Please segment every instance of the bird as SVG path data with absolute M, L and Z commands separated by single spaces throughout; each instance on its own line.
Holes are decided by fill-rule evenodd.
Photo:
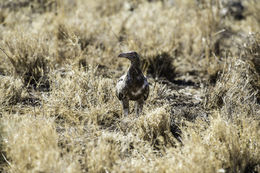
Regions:
M 126 116 L 129 114 L 129 101 L 135 101 L 135 108 L 136 116 L 140 116 L 139 115 L 142 111 L 144 102 L 146 101 L 149 95 L 149 84 L 147 79 L 142 72 L 141 68 L 140 67 L 140 59 L 139 55 L 135 52 L 130 52 L 126 53 L 122 53 L 117 56 L 120 58 L 126 58 L 130 60 L 131 64 L 127 72 L 122 76 L 121 76 L 117 82 L 116 87 L 116 95 L 117 97 L 120 101 L 122 105 L 123 109 L 123 115 Z

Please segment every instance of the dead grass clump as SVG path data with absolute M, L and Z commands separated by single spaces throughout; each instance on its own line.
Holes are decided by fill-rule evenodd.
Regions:
M 167 148 L 164 157 L 157 159 L 155 165 L 158 165 L 157 169 L 166 171 L 170 170 L 174 172 L 190 172 L 191 169 L 194 172 L 250 172 L 259 171 L 259 151 L 257 151 L 257 147 L 259 147 L 259 122 L 257 122 L 252 118 L 244 118 L 244 116 L 233 122 L 227 121 L 225 114 L 219 115 L 213 113 L 209 124 L 204 121 L 198 120 L 194 123 L 185 123 L 188 125 L 182 128 L 183 135 L 182 136 L 183 146 L 175 148 Z M 252 123 L 252 126 L 249 124 Z
M 42 1 L 33 0 L 35 1 L 31 1 L 30 6 L 33 13 L 43 13 L 52 12 L 56 12 L 57 8 L 57 1 L 49 0 L 40 0 Z
M 21 104 L 24 105 L 36 106 L 40 105 L 40 99 L 39 97 L 35 95 L 30 93 L 26 87 L 25 88 L 21 79 L 10 76 L 0 76 L 1 81 L 0 88 L 0 93 L 1 91 L 0 98 L 0 103 L 9 109 L 10 107 L 12 110 L 12 106 Z
M 35 89 L 45 90 L 49 90 L 49 81 L 47 75 L 51 67 L 50 61 L 49 46 L 43 41 L 47 41 L 43 38 L 34 37 L 20 33 L 19 35 L 18 32 L 15 39 L 11 37 L 5 39 L 4 44 L 4 50 L 6 57 L 10 63 L 12 68 L 9 67 L 8 71 L 13 71 L 16 75 L 22 79 L 24 86 Z
M 103 0 L 99 0 L 95 3 L 96 5 L 95 9 L 99 12 L 101 16 L 109 16 L 117 13 L 120 12 L 120 11 L 125 3 L 125 2 L 119 0 L 115 0 L 111 2 L 110 2 Z
M 4 24 L 6 16 L 6 12 L 3 10 L 1 10 L 0 15 L 0 24 Z
M 206 133 L 209 133 L 208 137 L 204 138 L 206 143 L 212 146 L 219 146 L 217 147 L 212 147 L 212 152 L 215 153 L 216 159 L 222 161 L 222 166 L 226 171 L 235 172 L 252 172 L 257 171 L 257 165 L 259 170 L 260 160 L 260 153 L 258 149 L 260 142 L 259 134 L 260 132 L 259 126 L 259 122 L 255 121 L 252 117 L 248 118 L 244 118 L 243 112 L 238 119 L 233 122 L 229 122 L 224 119 L 226 119 L 225 115 L 221 115 L 225 117 L 218 117 L 212 120 L 210 127 L 206 131 Z
M 2 127 L 3 129 L 2 123 L 0 123 L 0 133 L 1 131 L 0 136 L 0 154 L 1 152 L 0 161 L 0 171 L 2 172 L 4 171 L 4 167 L 7 165 L 5 156 L 6 154 L 4 151 L 4 144 L 3 135 L 3 131 Z M 0 116 L 2 116 L 2 113 L 0 113 L 1 114 Z
M 247 38 L 247 43 L 243 45 L 242 52 L 242 56 L 244 60 L 248 62 L 252 66 L 252 70 L 255 71 L 256 71 L 255 80 L 253 83 L 253 84 L 258 91 L 259 91 L 257 95 L 257 102 L 260 103 L 260 33 L 256 33 L 249 35 Z
M 9 105 L 13 105 L 18 103 L 22 101 L 23 99 L 27 94 L 26 90 L 24 89 L 23 84 L 21 80 L 13 77 L 5 76 L 0 76 L 1 83 L 0 84 L 0 101 L 1 105 L 5 105 L 5 106 Z
M 246 6 L 246 14 L 250 16 L 254 16 L 252 17 L 254 18 L 256 22 L 255 23 L 256 26 L 257 24 L 259 28 L 260 24 L 259 26 L 260 20 L 260 6 L 259 2 L 256 1 L 258 0 L 247 0 L 249 1 L 244 1 L 244 2 Z
M 140 138 L 144 140 L 149 142 L 154 147 L 159 149 L 163 149 L 163 147 L 167 147 L 175 145 L 174 144 L 174 139 L 171 133 L 170 126 L 170 116 L 166 111 L 164 108 L 158 108 L 143 116 L 139 117 L 139 118 L 136 123 L 137 133 L 138 133 Z
M 85 165 L 84 169 L 88 171 L 89 172 L 111 172 L 116 164 L 116 163 L 120 158 L 120 151 L 118 143 L 116 138 L 113 134 L 105 133 L 104 134 L 94 141 L 90 141 L 86 144 L 85 153 L 86 153 L 83 165 Z
M 165 78 L 170 81 L 172 82 L 174 79 L 176 74 L 175 73 L 175 69 L 173 65 L 173 59 L 170 55 L 166 53 L 162 53 L 154 57 L 151 57 L 145 58 L 143 67 L 144 66 L 147 64 L 147 71 L 146 69 L 147 74 L 152 76 L 153 78 L 157 80 L 159 78 Z
M 6 9 L 4 8 L 9 8 L 11 10 L 16 10 L 20 8 L 28 7 L 30 3 L 28 0 L 23 0 L 25 1 L 11 1 L 1 2 L 1 8 Z
M 98 64 L 102 64 L 111 63 L 109 58 L 103 58 L 105 53 L 107 57 L 108 55 L 113 58 L 114 54 L 112 54 L 114 43 L 112 45 L 111 43 L 114 39 L 114 37 L 112 41 L 107 38 L 106 34 L 109 34 L 103 31 L 110 30 L 110 27 L 106 25 L 107 20 L 103 19 L 104 21 L 99 23 L 95 23 L 95 16 L 91 15 L 92 14 L 88 14 L 84 17 L 86 21 L 78 23 L 77 19 L 72 21 L 68 20 L 62 16 L 55 30 L 56 36 L 55 40 L 57 62 L 60 67 L 64 64 L 73 64 L 77 61 L 82 62 L 87 60 L 86 64 L 87 63 L 92 65 L 94 61 L 94 63 Z M 105 37 L 105 40 L 100 39 Z
M 63 24 L 59 24 L 57 27 L 57 57 L 58 55 L 57 63 L 60 64 L 64 63 L 68 63 L 68 60 L 72 60 L 80 56 L 81 52 L 81 46 L 78 38 L 73 31 L 69 26 Z
M 65 132 L 60 134 L 60 146 L 63 154 L 68 155 L 73 154 L 81 165 L 81 172 L 103 172 L 107 171 L 111 172 L 114 171 L 118 172 L 121 166 L 120 162 L 125 158 L 130 157 L 133 147 L 135 141 L 135 137 L 129 134 L 123 135 L 119 132 L 115 133 L 115 132 L 97 128 L 97 126 L 90 123 L 88 123 L 81 126 L 65 126 Z
M 71 99 L 64 99 L 68 104 L 67 106 L 71 107 L 86 108 L 91 108 L 93 104 L 97 106 L 102 105 L 109 102 L 113 98 L 112 93 L 113 95 L 113 81 L 110 79 L 101 78 L 100 76 L 96 76 L 96 68 L 92 67 L 93 66 L 88 66 L 87 71 L 78 71 L 75 67 L 74 71 L 73 69 L 62 71 L 53 71 L 51 76 L 53 80 L 52 87 L 54 91 L 59 91 L 63 92 L 64 90 L 71 94 L 66 96 L 72 97 L 73 101 L 68 101 Z M 58 99 L 59 95 L 54 92 L 54 97 Z M 64 97 L 64 94 L 59 96 Z
M 255 70 L 257 71 L 260 76 L 260 33 L 256 33 L 248 36 L 247 40 L 248 44 L 247 42 L 244 47 L 243 46 L 245 53 L 244 51 L 244 55 L 243 55 L 245 59 L 249 59 L 254 65 Z
M 105 118 L 110 109 L 111 103 L 115 103 L 114 91 L 113 89 L 114 85 L 112 79 L 106 79 L 96 75 L 96 68 L 89 66 L 87 71 L 78 71 L 78 68 L 70 69 L 57 71 L 53 71 L 49 78 L 52 80 L 50 96 L 45 100 L 47 105 L 48 105 L 49 109 L 53 111 L 53 115 L 60 116 L 68 120 L 79 120 L 79 118 L 85 120 L 87 119 L 99 124 L 103 122 L 102 118 Z M 77 112 L 84 111 L 83 115 L 79 116 Z M 64 93 L 65 90 L 67 94 Z
M 2 134 L 5 146 L 4 149 L 7 159 L 10 163 L 8 166 L 10 171 L 17 172 L 53 172 L 51 171 L 60 172 L 64 172 L 68 171 L 74 172 L 78 172 L 78 163 L 70 158 L 62 158 L 60 155 L 59 149 L 57 144 L 58 138 L 55 128 L 53 119 L 51 119 L 44 117 L 35 117 L 31 115 L 12 115 L 5 113 L 3 115 L 4 119 L 1 119 L 1 123 L 4 129 Z
M 175 39 L 178 33 L 175 33 L 178 27 L 178 20 L 171 20 L 178 16 L 174 13 L 171 12 L 175 9 L 164 10 L 161 2 L 149 3 L 145 2 L 140 4 L 136 10 L 130 15 L 124 26 L 125 31 L 127 40 L 126 43 L 129 50 L 134 50 L 141 53 L 149 55 L 158 55 L 158 52 L 163 52 L 170 53 L 170 56 L 176 45 Z M 159 12 L 167 22 L 165 22 L 156 16 Z M 145 22 L 139 22 L 143 20 Z
M 208 99 L 207 103 L 210 108 L 222 109 L 226 114 L 230 118 L 235 118 L 238 114 L 242 112 L 246 115 L 252 115 L 256 111 L 256 107 L 255 103 L 259 95 L 259 76 L 255 72 L 255 70 L 248 61 L 242 60 L 241 58 L 229 57 L 226 61 L 226 66 L 220 78 L 217 82 L 215 87 L 211 88 L 211 89 L 207 98 Z
M 35 0 L 25 0 L 21 1 L 13 0 L 15 1 L 11 1 L 1 2 L 1 8 L 5 9 L 9 9 L 10 11 L 14 11 L 21 10 L 23 8 L 30 8 L 33 13 L 42 13 L 51 11 L 56 9 L 56 1 L 48 0 L 43 0 L 39 1 Z

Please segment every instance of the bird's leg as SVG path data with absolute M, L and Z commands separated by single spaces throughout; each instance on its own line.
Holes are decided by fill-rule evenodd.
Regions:
M 127 99 L 123 99 L 122 101 L 121 99 L 122 107 L 123 105 L 124 116 L 127 116 L 129 113 L 129 100 Z
M 142 100 L 138 100 L 137 102 L 136 100 L 135 107 L 136 116 L 140 116 L 138 115 L 142 112 L 144 101 Z

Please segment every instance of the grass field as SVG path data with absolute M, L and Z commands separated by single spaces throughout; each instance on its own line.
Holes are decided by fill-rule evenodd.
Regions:
M 76 0 L 0 0 L 0 172 L 22 173 L 33 172 L 41 173 L 86 172 L 128 172 L 225 173 L 260 173 L 260 0 L 132 0 Z M 122 116 L 122 108 L 115 94 L 115 87 L 117 79 L 126 72 L 130 64 L 127 60 L 117 58 L 120 52 L 137 51 L 141 56 L 143 72 L 147 75 L 150 86 L 150 95 L 140 116 L 136 117 L 131 103 L 130 115 L 126 117 Z

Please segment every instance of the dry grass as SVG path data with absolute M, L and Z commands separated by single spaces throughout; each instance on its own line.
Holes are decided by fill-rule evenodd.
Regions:
M 244 7 L 241 15 L 237 6 L 221 0 L 214 1 L 174 0 L 151 1 L 147 0 L 110 1 L 102 0 L 75 1 L 47 0 L 42 1 L 26 0 L 2 1 L 0 3 L 0 120 L 0 172 L 7 172 L 215 172 L 234 172 L 255 173 L 260 172 L 260 54 L 260 2 L 256 0 L 240 1 Z M 129 117 L 122 117 L 121 106 L 115 95 L 114 88 L 117 79 L 127 70 L 128 62 L 117 58 L 118 53 L 134 50 L 141 54 L 143 72 L 147 74 L 151 90 L 142 115 L 136 118 L 131 108 Z M 129 105 L 133 109 L 133 102 Z

